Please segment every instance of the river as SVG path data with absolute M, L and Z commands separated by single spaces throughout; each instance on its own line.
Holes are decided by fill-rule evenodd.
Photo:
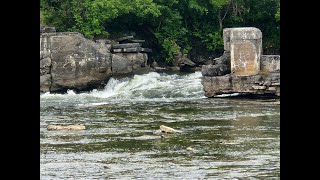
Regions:
M 136 75 L 130 78 L 117 79 L 111 78 L 104 89 L 79 94 L 69 91 L 65 94 L 54 94 L 46 93 L 40 95 L 40 179 L 280 179 L 280 104 L 273 103 L 273 99 L 253 99 L 221 97 L 217 98 L 206 98 L 202 89 L 201 80 L 201 72 L 181 75 L 151 72 L 143 75 Z M 49 131 L 46 127 L 51 124 L 67 125 L 72 124 L 81 124 L 86 126 L 85 130 L 73 130 Z M 160 124 L 182 131 L 174 134 L 165 134 L 161 137 L 158 133 Z

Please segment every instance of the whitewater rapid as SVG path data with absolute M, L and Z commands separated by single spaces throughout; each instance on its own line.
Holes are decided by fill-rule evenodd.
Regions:
M 140 75 L 135 75 L 131 77 L 117 79 L 112 77 L 108 82 L 105 87 L 101 90 L 97 90 L 95 89 L 89 92 L 76 94 L 73 90 L 68 90 L 66 94 L 61 94 L 45 93 L 40 95 L 40 99 L 49 99 L 67 101 L 71 100 L 84 102 L 91 101 L 91 104 L 104 104 L 100 100 L 119 101 L 165 101 L 194 99 L 205 98 L 202 84 L 201 83 L 201 78 L 202 76 L 200 71 L 192 73 L 183 75 L 159 73 L 155 72 L 151 72 L 146 74 Z

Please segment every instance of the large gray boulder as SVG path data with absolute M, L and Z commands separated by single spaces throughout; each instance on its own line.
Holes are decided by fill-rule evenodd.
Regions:
M 118 53 L 114 54 L 110 53 L 110 48 L 106 43 L 108 41 L 99 40 L 97 43 L 83 37 L 81 33 L 67 32 L 51 33 L 44 33 L 40 34 L 40 92 L 64 92 L 69 89 L 79 91 L 84 91 L 102 87 L 107 83 L 111 76 L 118 75 L 128 75 L 147 67 L 147 63 L 148 57 L 146 53 Z
M 44 33 L 40 35 L 40 91 L 44 92 L 49 91 L 53 92 L 64 91 L 68 89 L 81 90 L 86 90 L 95 87 L 99 87 L 102 83 L 107 81 L 112 76 L 111 65 L 111 54 L 107 49 L 102 47 L 94 42 L 85 38 L 80 33 Z M 48 90 L 47 84 L 51 84 L 50 85 Z
M 112 59 L 113 61 L 112 66 L 112 70 L 114 75 L 123 75 L 131 73 L 133 70 L 133 66 L 132 62 L 127 60 L 123 55 L 116 53 L 118 54 L 112 54 Z
M 149 70 L 148 66 L 147 65 L 148 56 L 146 53 L 134 52 L 130 53 L 114 53 L 112 56 L 112 71 L 114 76 L 122 75 L 126 75 L 135 74 L 140 72 L 144 72 L 145 70 Z

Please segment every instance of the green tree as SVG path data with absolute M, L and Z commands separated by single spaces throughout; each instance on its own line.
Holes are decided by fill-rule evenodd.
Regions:
M 238 27 L 244 27 L 246 26 L 259 28 L 263 34 L 263 43 L 264 53 L 269 53 L 276 54 L 280 53 L 280 0 L 129 0 L 40 0 L 41 23 L 53 26 L 59 31 L 76 31 L 82 33 L 88 38 L 107 37 L 111 38 L 125 32 L 132 31 L 141 37 L 147 39 L 151 47 L 156 50 L 154 54 L 158 59 L 170 64 L 178 53 L 193 55 L 206 54 L 218 54 L 223 52 L 223 45 L 222 32 L 223 28 Z

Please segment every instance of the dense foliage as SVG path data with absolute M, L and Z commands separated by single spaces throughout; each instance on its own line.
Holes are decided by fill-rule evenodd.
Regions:
M 55 26 L 58 31 L 75 31 L 83 33 L 87 38 L 108 37 L 114 37 L 122 33 L 133 32 L 138 36 L 148 40 L 149 44 L 156 52 L 158 58 L 170 62 L 177 53 L 179 51 L 185 54 L 196 53 L 218 54 L 223 52 L 223 45 L 222 32 L 223 28 L 234 27 L 257 27 L 263 32 L 263 54 L 280 54 L 280 0 L 41 0 L 40 12 L 41 16 L 41 22 L 51 26 Z

